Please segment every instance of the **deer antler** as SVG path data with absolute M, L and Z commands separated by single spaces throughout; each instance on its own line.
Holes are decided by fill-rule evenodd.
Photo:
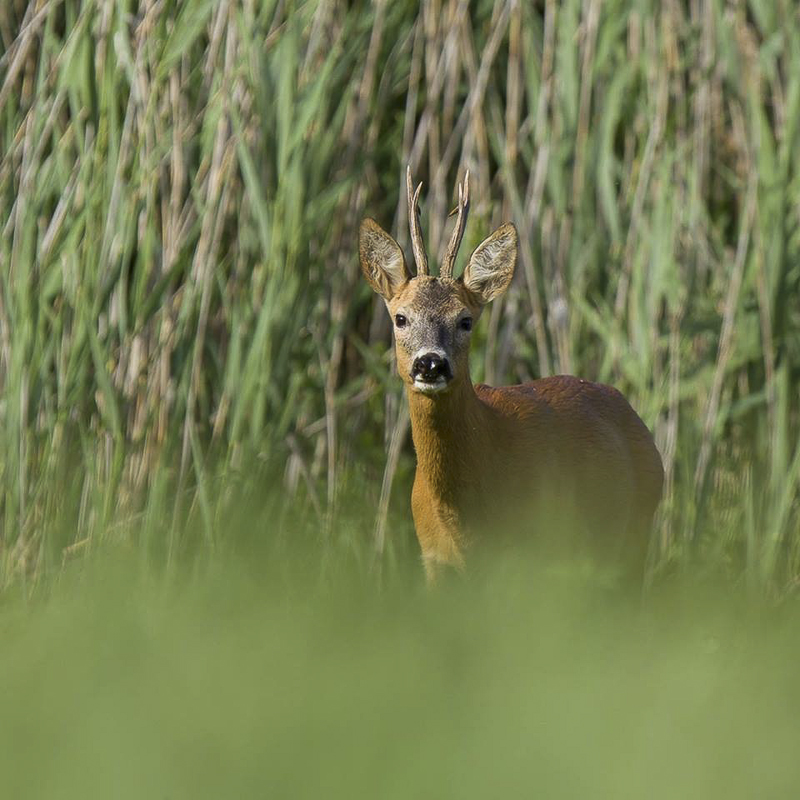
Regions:
M 417 267 L 417 275 L 428 275 L 428 262 L 420 226 L 420 213 L 418 203 L 422 182 L 417 186 L 416 191 L 413 191 L 411 172 L 409 164 L 407 173 L 408 216 L 414 257 Z
M 463 185 L 458 184 L 458 192 L 457 221 L 449 242 L 445 256 L 440 269 L 440 278 L 452 278 L 457 254 L 462 240 L 466 225 L 469 207 L 469 170 L 465 174 Z

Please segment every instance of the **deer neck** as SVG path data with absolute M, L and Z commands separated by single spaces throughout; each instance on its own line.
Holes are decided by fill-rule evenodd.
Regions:
M 485 440 L 487 433 L 487 408 L 479 399 L 469 379 L 447 393 L 431 396 L 408 390 L 412 434 L 417 457 L 418 476 L 426 482 L 435 495 L 447 503 L 458 504 L 459 498 L 473 490 L 485 468 L 485 462 L 489 449 Z

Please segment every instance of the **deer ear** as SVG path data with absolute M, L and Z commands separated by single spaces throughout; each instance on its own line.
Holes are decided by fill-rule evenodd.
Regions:
M 361 223 L 359 233 L 359 255 L 362 272 L 372 289 L 387 301 L 409 280 L 410 276 L 406 267 L 403 253 L 397 242 L 372 219 L 366 218 Z
M 514 224 L 505 223 L 480 244 L 471 255 L 462 278 L 463 284 L 474 296 L 480 304 L 485 304 L 503 293 L 509 287 L 514 271 L 517 253 L 517 234 Z

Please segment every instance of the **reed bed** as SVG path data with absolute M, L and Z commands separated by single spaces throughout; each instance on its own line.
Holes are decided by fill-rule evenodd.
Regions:
M 322 562 L 341 552 L 359 563 L 396 565 L 413 552 L 407 502 L 413 459 L 402 395 L 391 368 L 389 320 L 359 276 L 355 235 L 360 217 L 371 214 L 407 244 L 403 174 L 407 163 L 424 184 L 423 223 L 433 260 L 443 252 L 456 181 L 469 168 L 474 200 L 465 251 L 502 221 L 514 220 L 520 232 L 520 259 L 512 290 L 489 310 L 476 333 L 475 378 L 503 384 L 566 371 L 617 385 L 655 432 L 668 480 L 652 556 L 656 573 L 701 559 L 757 589 L 784 593 L 800 576 L 798 485 L 800 478 L 800 177 L 800 14 L 790 1 L 432 0 L 416 3 L 267 0 L 129 0 L 6 0 L 0 9 L 0 584 L 38 580 L 108 540 L 132 544 L 145 560 L 169 564 L 189 553 L 213 553 L 243 538 L 265 536 L 279 543 L 301 528 L 316 538 Z M 246 534 L 230 521 L 242 496 L 260 512 Z

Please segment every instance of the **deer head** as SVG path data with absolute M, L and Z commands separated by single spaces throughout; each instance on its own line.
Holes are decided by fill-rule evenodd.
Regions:
M 410 232 L 417 274 L 413 277 L 407 268 L 403 252 L 398 243 L 371 218 L 364 219 L 360 227 L 359 250 L 361 268 L 368 283 L 384 300 L 393 321 L 398 372 L 410 389 L 428 395 L 446 392 L 469 378 L 469 353 L 470 333 L 484 305 L 504 292 L 511 282 L 516 261 L 517 237 L 515 226 L 509 223 L 502 225 L 474 250 L 461 277 L 455 279 L 453 274 L 457 253 L 465 230 L 469 205 L 469 173 L 458 187 L 457 221 L 437 277 L 431 276 L 420 226 L 418 201 L 422 183 L 414 191 L 409 167 L 407 171 L 407 186 Z

